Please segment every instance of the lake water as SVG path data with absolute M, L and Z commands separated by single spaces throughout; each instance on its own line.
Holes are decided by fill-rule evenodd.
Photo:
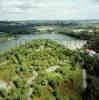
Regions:
M 14 48 L 19 45 L 23 44 L 30 41 L 34 39 L 52 39 L 50 40 L 56 41 L 65 45 L 65 47 L 72 49 L 82 48 L 81 47 L 87 42 L 85 41 L 79 40 L 75 38 L 68 36 L 60 34 L 57 34 L 53 33 L 55 34 L 51 34 L 47 33 L 49 34 L 34 35 L 20 35 L 20 37 L 16 39 L 2 42 L 0 42 L 0 52 L 2 52 L 8 50 L 12 48 Z

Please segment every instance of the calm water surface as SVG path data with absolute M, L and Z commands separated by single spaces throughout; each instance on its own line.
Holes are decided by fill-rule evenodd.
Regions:
M 72 49 L 81 48 L 85 43 L 85 41 L 82 41 L 72 37 L 60 34 L 52 34 L 48 33 L 48 34 L 34 35 L 20 35 L 20 37 L 18 39 L 12 40 L 1 42 L 0 43 L 0 52 L 2 52 L 8 50 L 12 48 L 14 48 L 19 45 L 22 44 L 23 44 L 30 41 L 34 39 L 50 39 L 54 41 L 56 41 L 63 44 L 68 48 Z

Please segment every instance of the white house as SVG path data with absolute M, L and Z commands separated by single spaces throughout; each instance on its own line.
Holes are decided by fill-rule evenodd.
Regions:
M 95 56 L 96 54 L 96 52 L 92 50 L 88 49 L 86 49 L 85 52 L 87 54 L 90 56 Z

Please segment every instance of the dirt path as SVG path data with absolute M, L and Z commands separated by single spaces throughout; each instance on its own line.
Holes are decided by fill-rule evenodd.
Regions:
M 8 84 L 7 82 L 0 80 L 0 89 L 4 89 L 8 90 L 12 88 L 13 84 L 11 83 Z
M 57 69 L 61 67 L 57 65 L 54 66 L 50 66 L 52 67 L 46 69 L 45 71 L 48 73 L 55 71 Z M 29 84 L 32 83 L 33 79 L 34 81 L 35 79 L 38 75 L 38 74 L 35 70 L 34 73 L 33 77 L 32 77 L 27 80 Z
M 32 77 L 27 80 L 30 85 L 34 79 L 38 76 L 38 74 L 35 70 L 34 73 L 33 77 Z
M 4 90 L 7 86 L 7 83 L 3 81 L 0 80 L 0 89 L 4 88 Z
M 52 72 L 61 67 L 58 65 L 54 65 L 56 66 L 53 66 L 49 68 L 46 69 L 46 71 L 47 73 Z
M 50 66 L 52 67 L 46 69 L 45 71 L 48 73 L 52 72 L 61 67 L 57 65 L 54 66 Z M 35 70 L 34 72 L 34 76 L 30 78 L 27 80 L 30 85 L 34 79 L 35 80 L 38 75 L 38 74 Z M 30 88 L 28 96 L 29 95 L 30 96 L 32 94 L 33 90 L 34 89 Z M 27 100 L 31 100 L 30 97 L 28 97 L 29 99 Z
M 3 89 L 11 88 L 12 84 L 11 87 L 10 84 L 8 88 L 8 84 L 5 82 L 1 80 L 0 81 L 0 89 L 5 88 Z M 49 73 L 54 71 L 59 68 L 61 67 L 57 65 L 54 66 L 50 66 L 52 67 L 46 69 L 46 72 Z M 33 77 L 32 77 L 27 80 L 30 85 L 34 79 L 35 81 L 35 79 L 38 75 L 38 74 L 35 70 L 34 73 Z M 7 61 L 1 64 L 0 65 L 3 65 L 8 63 L 10 61 Z
M 6 61 L 2 63 L 1 62 L 0 67 L 10 62 L 11 61 Z

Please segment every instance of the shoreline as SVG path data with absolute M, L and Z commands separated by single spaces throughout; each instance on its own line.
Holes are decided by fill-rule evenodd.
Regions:
M 32 35 L 26 36 L 23 35 L 21 38 L 18 38 L 17 42 L 21 42 L 20 41 L 18 41 L 22 39 L 24 43 L 24 41 L 25 39 L 27 44 L 29 42 L 33 40 L 34 40 L 34 36 L 36 40 L 37 39 L 49 39 L 57 42 L 63 45 L 67 48 L 73 50 L 83 48 L 83 47 L 86 43 L 88 41 L 80 40 L 72 40 L 72 38 L 71 36 L 70 40 L 67 38 L 62 37 L 64 36 L 59 36 L 63 34 L 58 35 L 57 33 L 56 36 L 58 38 L 53 38 L 55 37 L 55 33 L 54 35 L 52 34 L 48 34 L 50 35 L 46 34 L 48 35 L 43 34 L 46 36 L 41 35 L 37 36 L 39 35 L 34 35 L 30 36 Z M 5 52 L 11 50 L 9 49 L 13 49 L 16 47 L 14 46 L 9 46 L 12 48 L 7 47 L 9 48 L 5 48 L 5 46 L 3 50 L 3 48 L 0 50 L 1 54 L 4 50 Z M 7 43 L 9 41 L 14 40 L 14 38 L 11 38 L 5 41 L 4 42 L 7 42 L 5 43 L 6 45 L 12 45 L 8 43 L 8 44 Z M 3 42 L 1 42 L 0 41 L 2 47 L 4 44 L 2 44 Z M 18 44 L 17 45 L 18 47 Z
M 10 38 L 2 39 L 1 38 L 0 43 L 3 42 L 9 41 L 15 39 L 14 37 L 8 37 Z

